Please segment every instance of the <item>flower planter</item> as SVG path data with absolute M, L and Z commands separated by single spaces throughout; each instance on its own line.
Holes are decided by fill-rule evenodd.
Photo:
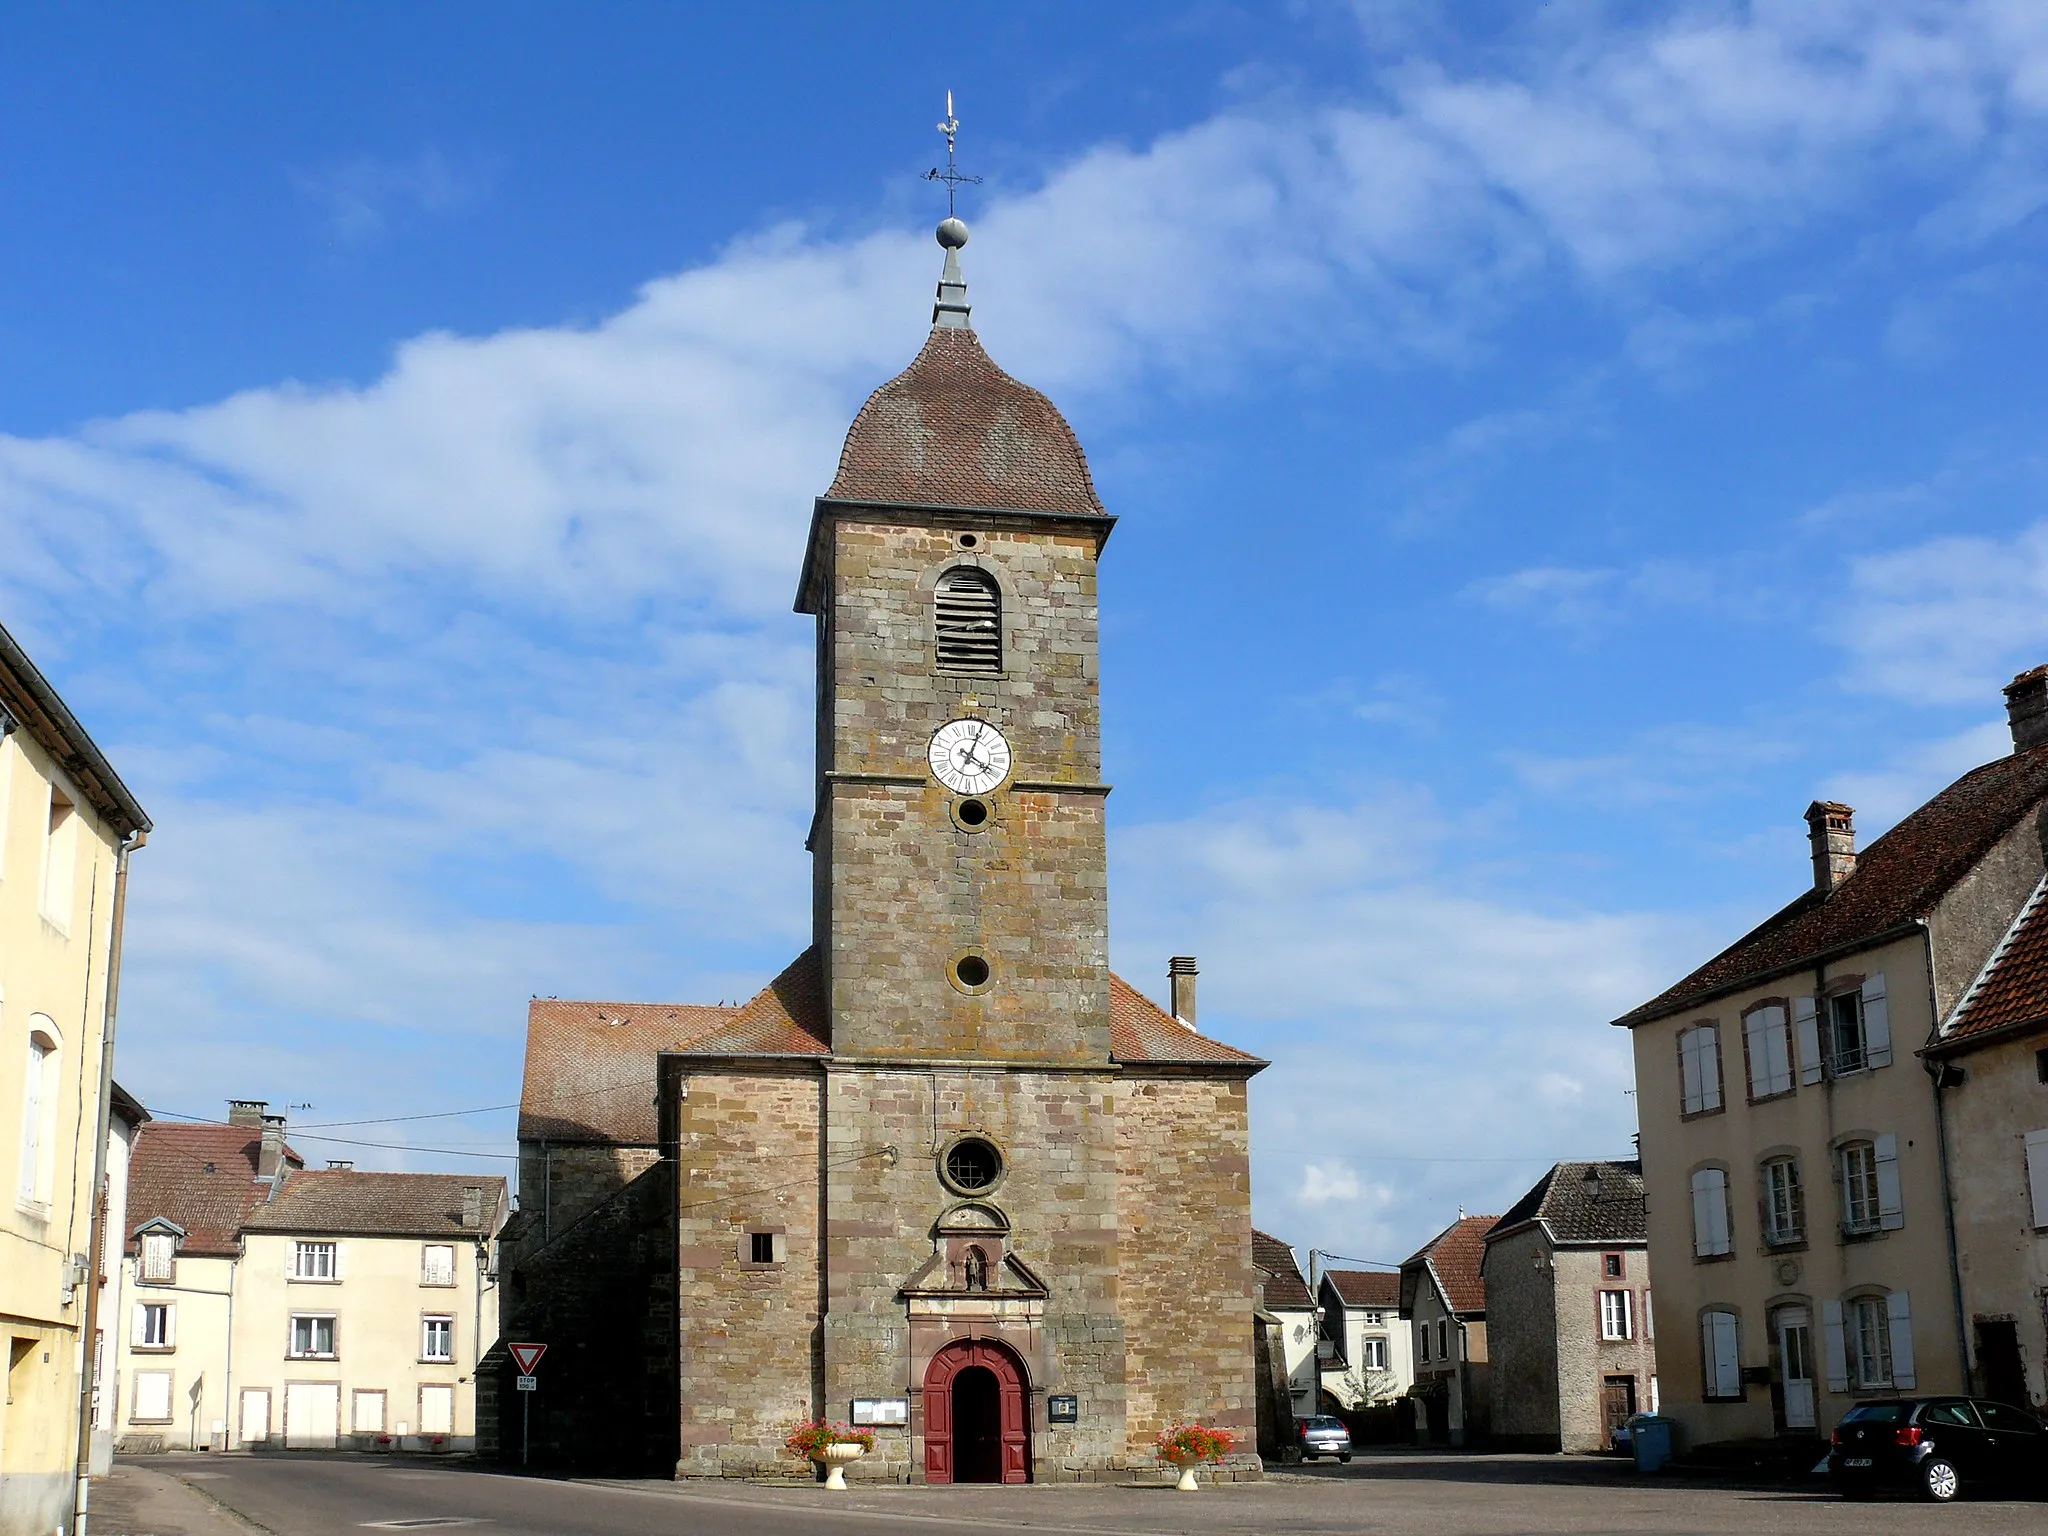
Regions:
M 829 1489 L 846 1491 L 845 1468 L 866 1454 L 866 1447 L 853 1442 L 839 1442 L 822 1447 L 812 1458 L 817 1465 L 829 1469 L 824 1486 Z
M 1198 1491 L 1198 1485 L 1194 1471 L 1204 1458 L 1196 1454 L 1169 1455 L 1164 1458 L 1172 1465 L 1179 1469 L 1179 1477 L 1175 1485 L 1176 1491 Z

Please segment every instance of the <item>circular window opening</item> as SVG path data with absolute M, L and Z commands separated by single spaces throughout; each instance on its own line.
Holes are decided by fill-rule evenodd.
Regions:
M 961 1192 L 981 1191 L 993 1186 L 1002 1175 L 1002 1156 L 993 1144 L 978 1137 L 966 1137 L 956 1142 L 946 1150 L 943 1164 L 946 1182 Z
M 991 969 L 987 960 L 981 956 L 971 954 L 961 957 L 955 964 L 955 976 L 961 985 L 969 989 L 978 989 L 987 985 L 991 976 Z
M 979 827 L 985 824 L 989 817 L 989 807 L 984 801 L 970 798 L 961 802 L 957 810 L 958 820 L 967 827 Z
M 980 543 L 980 535 L 973 533 L 962 533 L 957 536 L 957 547 L 964 549 L 973 549 L 978 547 Z

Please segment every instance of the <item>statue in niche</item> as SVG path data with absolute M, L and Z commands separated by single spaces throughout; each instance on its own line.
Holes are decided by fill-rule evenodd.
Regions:
M 989 1289 L 989 1263 L 987 1255 L 983 1248 L 977 1245 L 968 1249 L 964 1265 L 965 1288 L 970 1291 L 981 1292 Z

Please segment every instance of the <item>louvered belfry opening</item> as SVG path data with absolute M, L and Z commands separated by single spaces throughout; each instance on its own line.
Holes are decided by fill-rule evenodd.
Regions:
M 937 662 L 942 669 L 996 674 L 1002 669 L 1001 602 L 999 589 L 993 578 L 977 567 L 963 566 L 946 571 L 936 586 L 935 631 Z

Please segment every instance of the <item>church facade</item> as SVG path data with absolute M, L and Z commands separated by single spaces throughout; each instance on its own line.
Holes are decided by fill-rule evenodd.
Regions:
M 561 1396 L 586 1399 L 656 1358 L 638 1399 L 660 1426 L 630 1432 L 658 1460 L 672 1442 L 677 1476 L 754 1476 L 802 1471 L 780 1448 L 794 1422 L 815 1416 L 872 1420 L 878 1447 L 852 1475 L 923 1482 L 1069 1480 L 1154 1468 L 1153 1435 L 1179 1419 L 1229 1427 L 1250 1451 L 1256 1402 L 1247 1089 L 1263 1063 L 1196 1030 L 1194 962 L 1174 960 L 1170 1012 L 1110 973 L 1097 638 L 1096 567 L 1112 528 L 1075 435 L 1048 399 L 999 370 L 972 330 L 958 255 L 967 230 L 951 219 L 932 332 L 912 365 L 871 396 L 850 430 L 832 486 L 816 503 L 795 606 L 817 626 L 814 944 L 756 997 L 737 1007 L 535 1001 L 521 1123 L 522 1224 L 507 1235 L 513 1272 L 506 1335 L 565 1345 Z M 535 1403 L 562 1460 L 603 1442 L 543 1380 Z M 1257 1476 L 1248 1453 L 1226 1470 Z

